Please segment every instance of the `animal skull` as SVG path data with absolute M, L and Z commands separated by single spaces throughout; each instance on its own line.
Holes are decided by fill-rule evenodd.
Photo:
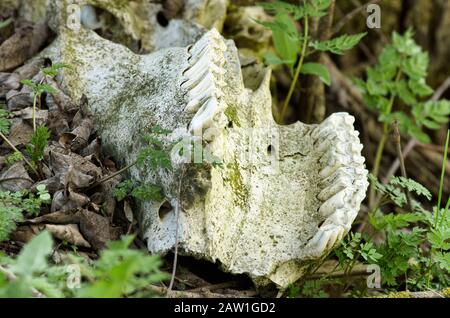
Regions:
M 150 171 L 136 167 L 130 170 L 131 178 L 144 182 L 161 184 L 166 198 L 161 202 L 139 202 L 140 224 L 150 252 L 165 253 L 175 247 L 177 234 L 180 253 L 220 263 L 225 270 L 234 273 L 247 273 L 257 284 L 264 285 L 272 281 L 283 288 L 301 277 L 307 265 L 331 250 L 349 230 L 358 212 L 368 185 L 358 134 L 353 127 L 354 118 L 346 113 L 335 113 L 319 125 L 306 125 L 299 122 L 286 126 L 277 125 L 272 117 L 271 106 L 272 100 L 269 87 L 270 70 L 265 71 L 258 87 L 254 89 L 245 87 L 238 53 L 233 41 L 226 40 L 214 29 L 206 33 L 199 41 L 187 47 L 174 47 L 160 50 L 148 55 L 136 55 L 122 46 L 103 39 L 93 32 L 82 28 L 77 32 L 63 30 L 54 45 L 44 53 L 56 62 L 63 62 L 74 67 L 64 71 L 64 85 L 71 96 L 76 99 L 85 94 L 89 101 L 89 107 L 95 118 L 106 149 L 125 165 L 133 162 L 142 146 L 140 140 L 155 124 L 170 130 L 169 140 L 193 138 L 217 158 L 221 158 L 221 165 L 197 164 L 187 164 L 174 155 L 174 171 Z

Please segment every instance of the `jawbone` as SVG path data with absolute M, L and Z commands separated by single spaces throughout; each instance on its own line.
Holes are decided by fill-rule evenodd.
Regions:
M 55 61 L 72 65 L 72 69 L 64 71 L 63 83 L 70 95 L 77 99 L 84 95 L 88 98 L 90 110 L 96 119 L 106 150 L 125 164 L 133 162 L 142 146 L 139 136 L 146 135 L 155 124 L 171 130 L 168 140 L 194 140 L 216 158 L 220 158 L 220 165 L 205 164 L 202 151 L 198 163 L 187 163 L 173 156 L 174 171 L 150 171 L 135 167 L 130 170 L 130 177 L 138 181 L 161 184 L 166 198 L 160 202 L 138 202 L 141 229 L 151 252 L 164 253 L 174 248 L 177 223 L 180 253 L 220 263 L 223 269 L 232 273 L 246 273 L 260 286 L 272 281 L 281 287 L 285 287 L 303 275 L 306 267 L 319 259 L 335 247 L 349 230 L 358 212 L 368 185 L 358 134 L 353 127 L 354 118 L 346 113 L 335 113 L 319 125 L 306 125 L 299 122 L 286 126 L 276 124 L 272 116 L 271 107 L 272 99 L 269 88 L 270 70 L 266 70 L 258 89 L 245 88 L 237 50 L 232 41 L 227 41 L 214 29 L 204 34 L 199 41 L 187 47 L 163 49 L 148 55 L 136 55 L 121 46 L 102 39 L 93 32 L 82 29 L 76 33 L 68 31 L 60 33 L 58 40 L 47 54 Z M 180 210 L 178 221 L 174 210 L 177 205 Z M 181 177 L 181 193 L 177 192 Z

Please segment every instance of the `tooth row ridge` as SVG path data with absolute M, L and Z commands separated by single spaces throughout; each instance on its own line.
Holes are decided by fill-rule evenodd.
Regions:
M 319 215 L 325 220 L 311 240 L 305 246 L 303 259 L 313 259 L 321 257 L 328 250 L 332 249 L 350 229 L 352 224 L 358 213 L 361 203 L 364 199 L 368 184 L 367 178 L 368 172 L 365 168 L 364 163 L 365 159 L 361 154 L 362 146 L 358 137 L 359 133 L 353 128 L 354 117 L 346 113 L 336 113 L 312 130 L 310 134 L 319 153 L 319 162 L 322 167 L 319 173 L 319 185 L 322 190 L 317 197 L 322 203 L 318 210 Z
M 225 63 L 225 52 L 227 48 L 223 38 L 215 28 L 208 32 L 197 42 L 188 49 L 189 56 L 188 61 L 189 65 L 183 72 L 181 88 L 186 90 L 186 105 L 184 111 L 188 113 L 195 113 L 189 126 L 191 132 L 201 131 L 210 127 L 216 114 L 222 109 L 224 109 L 223 90 L 226 85 L 224 78 L 226 71 L 224 67 Z

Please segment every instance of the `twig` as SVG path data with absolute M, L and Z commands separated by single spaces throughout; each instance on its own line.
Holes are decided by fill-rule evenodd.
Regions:
M 206 286 L 190 289 L 189 292 L 198 292 L 211 291 L 221 289 L 225 289 L 235 287 L 237 286 L 237 282 L 235 281 L 229 281 L 231 282 L 226 282 L 217 284 L 213 284 Z
M 431 101 L 438 101 L 442 96 L 450 87 L 450 77 L 448 77 L 438 88 L 433 95 L 430 100 Z M 386 175 L 383 179 L 383 183 L 387 183 L 391 177 L 392 176 L 394 175 L 400 166 L 400 163 L 399 158 L 396 158 L 389 169 L 387 174 Z M 415 139 L 410 139 L 405 147 L 404 152 L 404 158 L 406 158 L 410 152 L 414 149 L 415 146 L 419 145 L 419 142 Z
M 21 153 L 8 139 L 4 134 L 0 132 L 0 136 L 8 145 L 10 147 L 16 152 L 19 153 Z M 39 176 L 39 174 L 32 164 L 23 156 L 22 157 L 25 162 L 31 169 L 35 174 Z
M 367 3 L 356 8 L 350 12 L 345 16 L 333 27 L 332 31 L 332 35 L 336 34 L 337 33 L 341 30 L 343 26 L 351 20 L 357 15 L 365 9 L 366 9 L 368 5 L 372 4 L 376 4 L 380 2 L 382 0 L 374 0 L 367 2 Z
M 394 175 L 400 166 L 400 161 L 398 157 L 397 157 L 392 164 L 388 171 L 386 175 L 382 180 L 384 184 L 388 183 L 390 178 Z M 415 139 L 410 139 L 404 149 L 403 154 L 403 159 L 405 159 L 410 153 L 417 144 L 418 146 L 418 141 Z
M 165 295 L 169 298 L 235 298 L 250 297 L 255 295 L 254 291 L 250 292 L 247 291 L 231 293 L 224 294 L 214 293 L 207 291 L 198 292 L 186 291 L 169 290 L 168 288 L 151 285 L 147 287 L 152 291 L 161 295 Z
M 303 64 L 305 58 L 308 41 L 308 33 L 309 31 L 308 16 L 304 17 L 304 39 L 301 53 L 300 60 L 295 71 L 289 91 L 281 110 L 280 117 L 282 121 L 283 119 L 286 111 L 297 83 Z
M 126 171 L 138 163 L 136 161 L 132 163 L 123 168 L 116 172 L 96 182 L 86 189 L 86 191 L 91 189 L 113 178 L 121 174 Z
M 0 183 L 11 181 L 18 180 L 22 180 L 27 181 L 32 184 L 34 184 L 34 181 L 28 178 L 18 177 L 9 177 L 11 178 L 6 178 L 0 179 Z
M 450 77 L 448 77 L 440 86 L 435 92 L 432 97 L 431 100 L 431 101 L 435 101 L 439 100 L 442 96 L 450 87 Z
M 175 279 L 177 263 L 178 259 L 178 246 L 179 240 L 178 236 L 179 226 L 180 202 L 181 186 L 185 172 L 185 167 L 183 166 L 180 177 L 177 192 L 177 198 L 175 210 L 176 210 L 176 219 L 175 240 L 175 245 L 174 258 L 173 265 L 172 274 L 169 286 L 167 290 L 167 294 L 169 294 L 172 290 Z

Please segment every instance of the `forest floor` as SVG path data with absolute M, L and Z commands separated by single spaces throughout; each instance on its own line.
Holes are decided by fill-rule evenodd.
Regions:
M 96 132 L 95 123 L 86 110 L 87 99 L 78 104 L 71 100 L 58 85 L 55 77 L 60 69 L 45 59 L 34 59 L 32 63 L 24 64 L 37 55 L 53 38 L 46 26 L 11 22 L 0 27 L 0 135 L 3 140 L 0 150 L 0 199 L 2 212 L 15 207 L 27 212 L 23 219 L 18 217 L 4 229 L 0 223 L 0 233 L 8 231 L 8 239 L 0 240 L 0 250 L 8 257 L 16 257 L 24 246 L 44 230 L 48 231 L 57 242 L 52 256 L 74 251 L 89 262 L 95 262 L 110 240 L 117 240 L 123 235 L 136 234 L 132 248 L 147 253 L 146 244 L 140 239 L 137 221 L 133 215 L 134 200 L 128 196 L 113 195 L 116 187 L 124 180 L 120 168 L 113 159 L 102 153 L 102 142 Z M 390 288 L 373 288 L 368 290 L 366 285 L 368 273 L 362 256 L 364 251 L 358 250 L 359 256 L 352 259 L 351 266 L 336 269 L 342 261 L 342 254 L 353 252 L 348 247 L 352 244 L 367 246 L 360 237 L 351 236 L 340 253 L 330 257 L 300 284 L 281 292 L 274 287 L 256 290 L 249 278 L 244 275 L 235 276 L 222 272 L 215 264 L 179 256 L 173 288 L 168 288 L 173 262 L 173 253 L 164 257 L 160 270 L 168 275 L 164 281 L 147 286 L 154 293 L 171 297 L 380 297 L 449 297 L 450 291 L 445 285 L 449 280 L 448 275 L 431 287 L 416 281 L 418 287 L 409 292 L 409 279 Z M 326 63 L 334 83 L 326 96 L 334 106 L 326 112 L 349 111 L 357 117 L 357 128 L 363 128 L 362 139 L 369 165 L 373 164 L 377 142 L 381 138 L 376 116 L 365 108 L 362 95 L 341 71 L 333 60 L 327 58 Z M 437 197 L 444 150 L 442 145 L 425 144 L 412 140 L 400 143 L 410 176 L 420 182 Z M 383 158 L 381 170 L 384 176 L 395 175 L 399 168 L 395 139 L 391 136 L 387 146 L 387 156 Z M 355 223 L 354 232 L 364 232 L 364 224 L 368 222 L 367 217 Z M 435 91 L 442 96 L 450 85 L 447 81 Z M 375 232 L 366 229 L 366 233 L 379 240 Z M 415 263 L 412 255 L 407 265 Z M 368 206 L 364 205 L 362 210 L 367 212 Z M 447 186 L 444 194 L 450 192 Z M 376 250 L 369 246 L 369 252 Z M 35 114 L 33 105 L 37 107 Z

